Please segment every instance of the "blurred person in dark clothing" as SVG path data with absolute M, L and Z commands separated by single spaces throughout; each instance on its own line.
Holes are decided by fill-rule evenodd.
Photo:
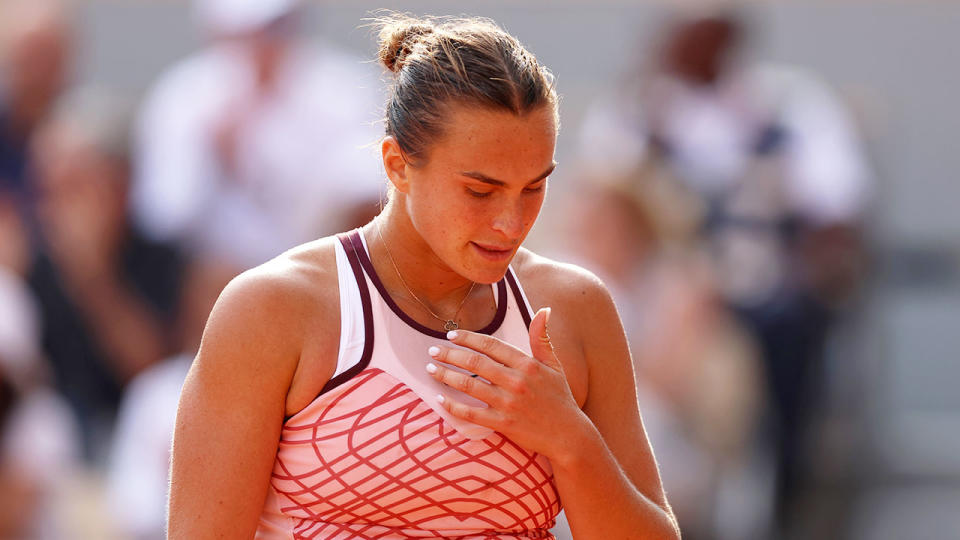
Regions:
M 37 130 L 31 147 L 36 176 L 37 207 L 42 249 L 29 272 L 29 282 L 39 301 L 43 323 L 43 347 L 51 365 L 56 384 L 73 407 L 82 426 L 88 458 L 96 458 L 110 430 L 124 383 L 171 352 L 171 326 L 178 294 L 181 269 L 180 257 L 173 248 L 146 239 L 131 225 L 127 213 L 128 176 L 127 133 L 126 115 L 118 109 L 112 97 L 94 90 L 78 90 L 63 98 L 54 114 Z
M 125 390 L 111 447 L 107 475 L 107 495 L 115 525 L 125 538 L 141 540 L 165 538 L 167 497 L 171 446 L 180 391 L 189 369 L 199 349 L 202 334 L 208 316 L 221 291 L 235 275 L 235 269 L 216 260 L 198 257 L 187 263 L 176 325 L 178 330 L 179 352 L 148 368 L 134 378 Z
M 777 512 L 779 524 L 785 525 L 804 476 L 803 450 L 821 382 L 826 338 L 837 309 L 849 299 L 862 272 L 861 224 L 868 201 L 870 175 L 852 123 L 838 99 L 817 77 L 797 68 L 747 63 L 738 55 L 745 37 L 744 23 L 734 15 L 722 14 L 682 19 L 668 29 L 654 66 L 607 101 L 598 103 L 588 115 L 583 132 L 584 156 L 592 156 L 592 167 L 600 176 L 614 176 L 641 169 L 658 171 L 653 177 L 668 178 L 673 190 L 690 200 L 724 300 L 757 340 L 763 357 L 772 409 L 773 449 L 777 463 Z
M 49 113 L 68 80 L 72 68 L 71 47 L 71 31 L 67 15 L 61 3 L 55 0 L 11 0 L 0 5 L 0 189 L 14 193 L 22 207 L 29 204 L 28 159 L 28 142 L 33 132 Z
M 12 193 L 0 191 L 0 267 L 4 268 L 11 273 L 23 277 L 26 273 L 31 263 L 31 255 L 28 232 L 16 200 Z
M 47 539 L 64 538 L 69 528 L 59 508 L 78 464 L 80 439 L 78 429 L 68 406 L 49 386 L 40 348 L 40 320 L 36 303 L 21 274 L 30 255 L 25 226 L 19 222 L 20 216 L 10 196 L 0 194 L 0 538 L 26 538 Z

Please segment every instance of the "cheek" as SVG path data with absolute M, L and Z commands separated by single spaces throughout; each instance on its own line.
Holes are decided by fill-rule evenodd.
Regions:
M 437 183 L 432 185 L 424 182 L 411 190 L 406 199 L 407 212 L 416 229 L 427 241 L 444 243 L 452 239 L 470 218 L 470 209 L 464 207 L 463 202 L 441 184 Z
M 527 196 L 523 204 L 523 221 L 526 228 L 528 229 L 533 226 L 534 223 L 538 217 L 545 199 L 546 192 L 545 191 L 535 195 Z

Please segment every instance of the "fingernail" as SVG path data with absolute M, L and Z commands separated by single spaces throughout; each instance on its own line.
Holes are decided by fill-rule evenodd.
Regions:
M 442 394 L 438 394 L 436 397 L 437 401 L 442 404 L 445 400 L 445 398 Z
M 447 333 L 447 338 L 448 340 L 452 340 L 456 339 L 459 335 L 459 334 L 456 330 L 452 330 Z
M 545 317 L 545 326 L 549 321 L 549 320 L 552 310 L 550 307 L 545 307 L 547 308 L 544 308 L 546 312 Z
M 439 347 L 435 346 L 432 346 L 428 348 L 428 354 L 432 357 L 436 357 L 439 355 L 440 351 Z
M 431 374 L 432 374 L 436 373 L 438 369 L 436 365 L 432 363 L 428 363 L 427 365 L 426 363 L 426 371 Z

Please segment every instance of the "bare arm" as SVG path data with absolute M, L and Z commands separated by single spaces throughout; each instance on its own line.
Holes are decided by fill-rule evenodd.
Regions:
M 174 436 L 168 526 L 168 539 L 253 538 L 265 500 L 284 416 L 286 395 L 298 365 L 301 344 L 291 306 L 296 304 L 290 289 L 275 277 L 245 273 L 228 285 L 211 313 L 198 355 L 188 375 L 181 395 Z
M 490 408 L 473 408 L 449 398 L 443 404 L 454 415 L 494 428 L 526 448 L 549 457 L 571 528 L 576 540 L 603 539 L 679 538 L 678 526 L 666 500 L 653 455 L 640 418 L 629 351 L 620 320 L 610 296 L 598 280 L 583 273 L 564 270 L 562 292 L 553 294 L 555 317 L 565 317 L 556 324 L 547 324 L 548 310 L 540 310 L 530 325 L 531 358 L 512 346 L 493 338 L 461 331 L 453 342 L 484 354 L 480 356 L 441 347 L 437 358 L 479 374 L 491 385 L 439 366 L 434 377 L 489 404 Z M 562 366 L 552 347 L 556 340 L 564 343 L 562 354 L 583 354 L 588 368 L 588 395 L 582 410 L 576 405 Z M 578 334 L 551 340 L 546 333 L 549 326 Z
M 597 281 L 587 285 L 577 311 L 582 322 L 582 342 L 589 369 L 589 391 L 584 410 L 591 423 L 571 433 L 564 456 L 552 462 L 571 530 L 577 539 L 608 538 L 679 538 L 679 528 L 667 502 L 656 463 L 641 420 L 627 340 L 613 302 L 603 285 Z

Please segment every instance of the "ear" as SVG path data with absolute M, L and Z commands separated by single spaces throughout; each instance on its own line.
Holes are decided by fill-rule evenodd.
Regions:
M 409 182 L 407 173 L 409 166 L 403 155 L 398 142 L 393 136 L 385 136 L 381 145 L 381 149 L 383 164 L 387 175 L 390 181 L 396 190 L 403 193 L 407 193 L 409 186 Z

